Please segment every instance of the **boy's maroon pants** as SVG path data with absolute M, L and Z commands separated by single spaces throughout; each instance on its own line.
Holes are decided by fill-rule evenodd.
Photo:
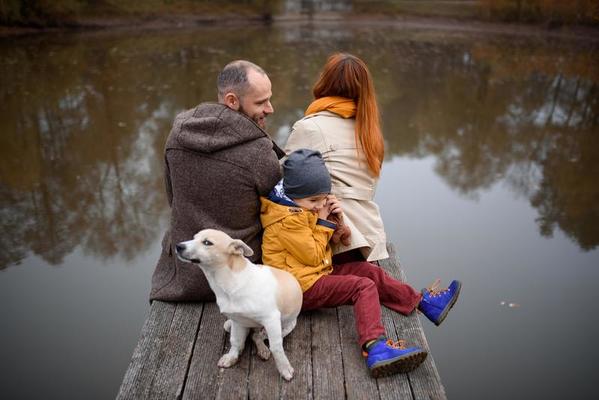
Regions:
M 412 313 L 421 300 L 421 294 L 417 292 L 410 286 L 389 276 L 382 268 L 365 261 L 357 261 L 333 266 L 333 272 L 318 279 L 314 285 L 303 294 L 303 301 L 302 310 L 309 310 L 342 305 L 353 304 L 354 313 L 360 346 L 373 339 L 386 334 L 381 319 L 381 304 L 395 311 L 405 315 Z

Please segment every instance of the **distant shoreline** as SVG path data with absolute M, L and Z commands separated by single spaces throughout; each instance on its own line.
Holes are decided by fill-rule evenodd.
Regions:
M 550 27 L 545 24 L 525 23 L 495 22 L 473 19 L 458 19 L 432 16 L 428 17 L 403 15 L 390 16 L 380 15 L 362 15 L 334 13 L 322 13 L 311 17 L 300 15 L 284 15 L 265 18 L 264 16 L 235 14 L 225 15 L 182 15 L 173 14 L 158 16 L 100 17 L 92 17 L 73 19 L 59 27 L 12 27 L 0 26 L 0 38 L 5 37 L 57 32 L 70 32 L 75 33 L 106 30 L 115 31 L 148 31 L 180 29 L 188 29 L 198 27 L 220 27 L 253 24 L 257 25 L 299 23 L 333 24 L 342 22 L 349 25 L 366 26 L 374 24 L 405 28 L 488 33 L 489 34 L 506 34 L 522 36 L 533 36 L 542 35 L 577 38 L 595 41 L 599 41 L 599 28 L 582 25 L 565 25 L 557 27 Z

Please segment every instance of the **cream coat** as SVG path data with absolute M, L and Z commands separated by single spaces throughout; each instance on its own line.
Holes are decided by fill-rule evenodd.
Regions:
M 360 249 L 365 258 L 369 261 L 384 259 L 389 257 L 386 248 L 386 235 L 378 207 L 373 200 L 378 179 L 372 176 L 368 169 L 365 157 L 356 144 L 354 129 L 355 119 L 345 119 L 333 113 L 323 111 L 305 117 L 294 124 L 285 148 L 287 154 L 301 148 L 307 148 L 320 151 L 331 176 L 332 182 L 332 192 L 340 199 L 345 216 L 344 221 L 350 228 L 352 233 L 350 246 L 345 246 L 340 243 L 333 246 L 333 253 L 336 254 L 353 249 Z

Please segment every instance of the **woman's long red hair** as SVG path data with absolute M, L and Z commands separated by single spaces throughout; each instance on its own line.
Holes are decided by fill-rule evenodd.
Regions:
M 365 63 L 357 57 L 346 53 L 337 53 L 330 56 L 325 65 L 318 80 L 313 87 L 313 96 L 317 99 L 328 96 L 339 96 L 351 99 L 356 103 L 356 115 L 355 138 L 365 155 L 369 169 L 375 176 L 379 177 L 384 156 L 384 141 L 380 126 L 380 117 L 376 100 L 374 85 L 369 71 Z

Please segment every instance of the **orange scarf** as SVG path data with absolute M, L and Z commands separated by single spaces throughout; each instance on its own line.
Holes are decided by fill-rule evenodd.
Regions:
M 306 116 L 312 114 L 322 111 L 329 111 L 338 115 L 344 118 L 351 118 L 355 116 L 356 112 L 356 106 L 354 101 L 347 98 L 336 96 L 330 96 L 324 97 L 315 100 L 310 104 L 305 113 Z

